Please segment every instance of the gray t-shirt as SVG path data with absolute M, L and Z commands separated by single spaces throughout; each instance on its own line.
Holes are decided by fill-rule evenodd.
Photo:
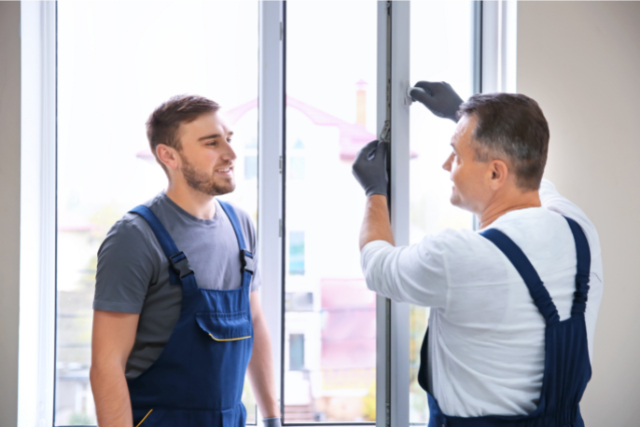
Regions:
M 182 292 L 181 286 L 169 284 L 169 262 L 151 229 L 143 218 L 136 214 L 128 213 L 111 228 L 99 250 L 93 308 L 99 310 L 140 314 L 134 345 L 126 365 L 126 377 L 133 380 L 153 364 L 164 348 L 180 315 Z M 184 211 L 164 194 L 160 194 L 146 204 L 159 219 L 174 240 L 179 250 L 184 252 L 194 273 L 199 287 L 211 289 L 234 289 L 241 286 L 241 267 L 238 242 L 230 221 L 218 203 L 215 216 L 210 220 L 199 219 Z M 256 250 L 257 246 L 255 230 L 248 214 L 234 206 L 249 250 L 253 254 L 257 264 Z M 261 283 L 256 270 L 250 290 L 255 291 Z

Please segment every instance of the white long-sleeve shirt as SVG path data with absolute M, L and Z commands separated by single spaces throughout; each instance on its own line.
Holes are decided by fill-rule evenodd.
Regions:
M 429 322 L 429 388 L 446 415 L 468 417 L 491 415 L 524 415 L 536 409 L 542 384 L 544 356 L 544 320 L 535 305 L 522 278 L 503 253 L 491 242 L 474 231 L 447 229 L 435 235 L 427 236 L 418 244 L 405 247 L 395 247 L 384 241 L 372 241 L 363 248 L 361 256 L 362 267 L 369 289 L 396 301 L 431 307 Z M 542 207 L 511 211 L 498 218 L 487 228 L 497 228 L 511 238 L 523 251 L 537 271 L 557 308 L 561 320 L 569 319 L 573 296 L 577 263 L 574 239 L 564 215 L 577 221 L 587 236 L 591 253 L 590 287 L 585 315 L 590 357 L 592 353 L 595 325 L 602 296 L 603 278 L 601 251 L 598 234 L 593 224 L 577 206 L 561 196 L 550 182 L 543 180 L 540 190 Z

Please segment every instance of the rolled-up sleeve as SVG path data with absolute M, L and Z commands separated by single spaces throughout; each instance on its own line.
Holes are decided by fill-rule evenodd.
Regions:
M 419 243 L 411 246 L 395 247 L 384 241 L 374 241 L 367 244 L 361 252 L 361 262 L 362 268 L 368 288 L 377 293 L 398 302 L 406 302 L 421 306 L 436 307 L 444 307 L 446 303 L 448 287 L 447 282 L 446 263 L 442 247 L 437 237 L 426 237 Z

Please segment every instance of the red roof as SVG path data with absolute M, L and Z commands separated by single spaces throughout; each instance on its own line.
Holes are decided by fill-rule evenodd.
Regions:
M 362 125 L 355 123 L 350 123 L 338 118 L 287 95 L 286 100 L 287 107 L 293 108 L 301 112 L 305 115 L 315 124 L 319 126 L 333 126 L 339 129 L 340 159 L 349 161 L 354 160 L 357 153 L 365 144 L 377 138 L 377 136 L 369 131 Z M 233 125 L 248 112 L 257 108 L 257 99 L 255 99 L 226 111 L 225 113 L 230 125 Z M 140 158 L 152 159 L 153 157 L 149 149 L 145 149 L 135 155 Z M 412 151 L 411 156 L 413 158 L 418 155 Z
M 296 109 L 304 114 L 315 124 L 319 126 L 333 126 L 338 128 L 339 132 L 340 156 L 341 160 L 353 160 L 360 149 L 367 143 L 377 138 L 376 135 L 366 130 L 366 128 L 360 124 L 347 122 L 318 109 L 287 95 L 287 106 Z

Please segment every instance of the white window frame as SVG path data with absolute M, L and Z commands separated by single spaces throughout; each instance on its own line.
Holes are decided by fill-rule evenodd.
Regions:
M 484 93 L 505 92 L 516 93 L 517 38 L 517 0 L 501 0 L 499 1 L 485 1 L 479 2 L 481 9 L 482 28 L 481 39 L 482 48 L 481 85 L 477 92 Z
M 53 426 L 54 406 L 56 295 L 56 153 L 57 149 L 56 96 L 56 23 L 57 3 L 44 2 L 21 2 L 21 65 L 22 69 L 21 92 L 21 181 L 20 278 L 20 301 L 18 395 L 18 427 L 44 426 Z
M 21 2 L 22 103 L 21 110 L 22 147 L 21 164 L 20 297 L 18 427 L 53 426 L 55 405 L 54 381 L 55 377 L 56 266 L 57 98 L 57 4 L 53 2 Z M 284 213 L 285 81 L 286 7 L 283 1 L 260 1 L 258 135 L 258 225 L 261 275 L 266 286 L 261 289 L 261 299 L 273 344 L 277 393 L 282 397 L 284 316 Z M 390 204 L 392 228 L 397 245 L 409 245 L 409 107 L 411 103 L 407 96 L 409 86 L 410 2 L 394 2 L 378 1 L 378 32 L 377 131 L 381 132 L 386 119 L 387 83 L 387 32 L 390 31 L 391 63 L 390 76 L 391 172 Z M 392 302 L 377 296 L 376 310 L 377 328 L 376 427 L 409 426 L 409 305 Z M 476 2 L 475 18 L 483 23 L 476 33 L 477 45 L 474 62 L 480 75 L 473 88 L 480 92 L 515 91 L 517 2 L 509 1 Z

